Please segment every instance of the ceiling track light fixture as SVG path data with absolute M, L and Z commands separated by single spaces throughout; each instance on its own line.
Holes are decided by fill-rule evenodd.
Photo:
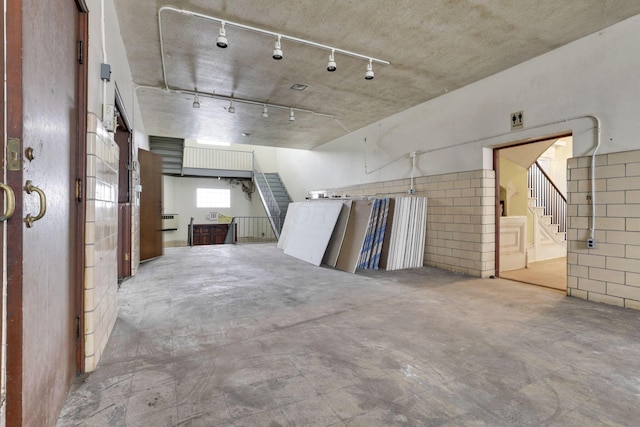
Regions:
M 220 27 L 218 38 L 217 36 L 216 43 L 217 47 L 222 48 L 227 48 L 228 46 L 228 41 L 226 37 L 225 25 L 225 21 L 221 21 L 221 29 Z
M 268 109 L 266 105 L 264 105 L 262 115 L 263 118 L 268 118 L 269 116 Z
M 330 72 L 332 72 L 336 71 L 337 68 L 334 55 L 335 55 L 335 51 L 336 50 L 332 49 L 329 57 L 329 61 L 327 66 L 327 70 Z
M 365 78 L 366 80 L 370 80 L 374 79 L 374 73 L 372 65 L 372 60 L 369 60 L 365 74 Z
M 281 37 L 282 36 L 278 35 L 276 40 L 272 57 L 276 60 L 280 60 L 283 59 L 283 52 L 281 46 Z
M 295 121 L 295 112 L 308 114 L 333 120 L 348 133 L 352 131 L 346 127 L 336 116 L 332 114 L 322 113 L 311 110 L 260 101 L 217 94 L 213 93 L 199 92 L 183 89 L 172 89 L 160 87 L 143 85 L 135 85 L 135 91 L 142 90 L 149 90 L 160 91 L 166 94 L 174 94 L 195 96 L 196 94 L 200 98 L 206 98 L 226 101 L 230 101 L 230 107 L 226 110 L 230 112 L 235 112 L 235 107 L 232 106 L 238 103 L 263 107 L 263 117 L 269 117 L 267 108 L 271 108 L 289 111 L 289 120 Z M 268 114 L 265 116 L 265 111 Z M 292 116 L 294 119 L 290 120 Z
M 293 108 L 290 109 L 289 121 L 295 121 L 295 116 Z
M 234 113 L 235 113 L 234 101 L 232 100 L 231 99 L 230 104 L 227 110 L 228 112 L 233 114 Z
M 158 16 L 161 56 L 162 66 L 165 88 L 169 90 L 165 61 L 162 22 L 162 12 L 169 11 L 221 23 L 220 32 L 216 42 L 217 47 L 226 48 L 228 45 L 225 30 L 225 25 L 267 35 L 276 39 L 272 57 L 277 60 L 283 59 L 282 44 L 282 40 L 284 40 L 317 48 L 330 52 L 329 62 L 327 66 L 328 71 L 336 71 L 335 54 L 339 54 L 363 60 L 368 61 L 367 70 L 365 77 L 368 80 L 373 79 L 373 71 L 372 66 L 373 62 L 384 65 L 391 65 L 388 61 L 376 58 L 351 51 L 345 50 L 308 40 L 270 31 L 263 29 L 225 20 L 212 16 L 170 6 L 164 6 L 159 9 Z
M 193 105 L 192 103 L 193 108 L 200 108 L 200 104 L 199 99 L 197 92 L 196 92 L 194 96 Z

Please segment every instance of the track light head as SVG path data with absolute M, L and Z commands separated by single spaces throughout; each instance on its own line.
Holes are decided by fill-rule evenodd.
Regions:
M 372 60 L 370 59 L 367 65 L 367 69 L 365 73 L 365 78 L 366 80 L 370 80 L 374 79 L 374 74 L 372 66 Z
M 329 57 L 329 61 L 327 66 L 327 70 L 330 72 L 334 72 L 337 68 L 334 56 L 334 50 L 332 50 Z
M 295 121 L 295 117 L 293 108 L 291 108 L 290 111 L 289 121 Z
M 274 49 L 272 57 L 276 60 L 281 60 L 283 57 L 283 52 L 281 46 L 281 36 L 277 36 L 277 40 L 276 40 Z
M 193 108 L 200 108 L 200 104 L 198 95 L 197 92 L 194 96 L 193 105 L 192 103 Z
M 228 41 L 226 37 L 225 24 L 226 23 L 222 22 L 221 27 L 219 31 L 219 34 L 216 40 L 216 45 L 220 48 L 227 48 L 228 46 Z
M 235 113 L 235 108 L 233 102 L 234 101 L 230 101 L 230 104 L 227 111 L 232 114 Z
M 268 118 L 269 116 L 267 106 L 265 105 L 263 109 L 262 116 L 264 118 Z

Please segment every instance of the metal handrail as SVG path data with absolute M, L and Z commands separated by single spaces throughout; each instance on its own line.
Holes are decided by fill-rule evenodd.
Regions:
M 552 217 L 552 224 L 558 224 L 559 232 L 566 232 L 566 220 L 567 202 L 566 198 L 537 161 L 528 169 L 528 187 L 532 189 L 532 196 L 542 203 L 544 208 L 544 214 Z
M 282 213 L 277 203 L 276 199 L 265 175 L 261 170 L 255 157 L 253 162 L 254 168 L 254 181 L 259 194 L 263 202 L 269 211 L 269 217 L 274 233 L 278 239 L 280 235 L 281 217 Z M 265 185 L 264 192 L 263 189 L 255 177 L 261 177 Z M 274 217 L 279 220 L 274 221 Z
M 277 241 L 277 238 L 271 225 L 272 221 L 278 221 L 278 218 L 272 218 L 268 216 L 242 216 L 233 218 L 234 232 L 234 243 L 262 242 Z

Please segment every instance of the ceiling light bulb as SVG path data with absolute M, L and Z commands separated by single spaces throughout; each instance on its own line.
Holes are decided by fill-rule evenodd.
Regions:
M 281 36 L 277 36 L 277 39 L 275 43 L 275 47 L 273 53 L 273 59 L 277 60 L 281 60 L 283 57 L 283 52 L 281 48 Z
M 228 108 L 228 112 L 231 113 L 235 113 L 235 108 L 233 104 L 233 101 L 230 101 L 230 104 Z
M 265 105 L 263 109 L 262 116 L 264 118 L 268 118 L 269 116 L 267 106 Z
M 195 108 L 200 108 L 200 104 L 198 95 L 197 92 L 194 96 L 194 100 L 192 105 L 194 109 Z
M 221 27 L 219 31 L 219 34 L 216 40 L 216 45 L 220 48 L 227 48 L 228 46 L 228 41 L 226 37 L 225 24 L 226 23 L 222 22 Z
M 289 121 L 295 121 L 295 118 L 294 111 L 292 108 L 290 111 Z
M 329 57 L 329 61 L 327 66 L 327 70 L 330 72 L 332 72 L 336 70 L 337 68 L 336 63 L 334 57 L 334 50 L 332 50 Z
M 372 60 L 370 59 L 367 65 L 367 69 L 365 75 L 365 79 L 368 80 L 372 80 L 374 77 L 374 73 L 372 67 Z

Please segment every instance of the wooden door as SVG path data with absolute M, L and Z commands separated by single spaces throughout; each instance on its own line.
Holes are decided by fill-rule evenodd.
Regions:
M 4 245 L 4 238 L 6 223 L 9 213 L 6 208 L 12 197 L 12 189 L 6 185 L 5 165 L 7 142 L 3 137 L 2 149 L 0 152 L 0 183 L 2 186 L 0 193 L 0 208 L 2 219 L 0 222 L 0 271 L 5 271 L 6 257 Z M 4 375 L 0 375 L 0 425 L 5 425 L 6 413 L 6 380 Z M 5 70 L 4 56 L 5 56 L 4 20 L 0 19 L 0 69 Z M 5 320 L 5 314 L 3 304 L 0 304 L 0 331 L 4 330 Z M 0 351 L 0 372 L 5 372 L 6 366 L 4 352 Z M 0 121 L 0 133 L 5 136 L 5 127 L 4 114 L 1 114 Z M 3 299 L 7 288 L 7 281 L 3 274 L 1 282 Z M 0 92 L 0 105 L 5 106 L 4 88 Z M 4 348 L 4 334 L 0 333 L 0 349 Z
M 6 46 L 7 136 L 9 141 L 17 141 L 18 167 L 7 167 L 7 181 L 16 194 L 16 213 L 7 223 L 7 425 L 51 426 L 55 423 L 77 368 L 77 358 L 83 343 L 79 339 L 82 281 L 79 277 L 82 269 L 83 235 L 77 231 L 84 225 L 82 193 L 76 190 L 76 180 L 85 171 L 82 163 L 86 117 L 86 67 L 80 52 L 86 53 L 86 45 L 79 42 L 82 33 L 86 34 L 86 5 L 69 1 L 16 0 L 6 3 Z
M 140 195 L 140 261 L 152 259 L 163 255 L 162 221 L 162 156 L 143 150 L 138 150 L 138 156 L 140 167 L 140 177 L 142 188 L 142 192 Z

